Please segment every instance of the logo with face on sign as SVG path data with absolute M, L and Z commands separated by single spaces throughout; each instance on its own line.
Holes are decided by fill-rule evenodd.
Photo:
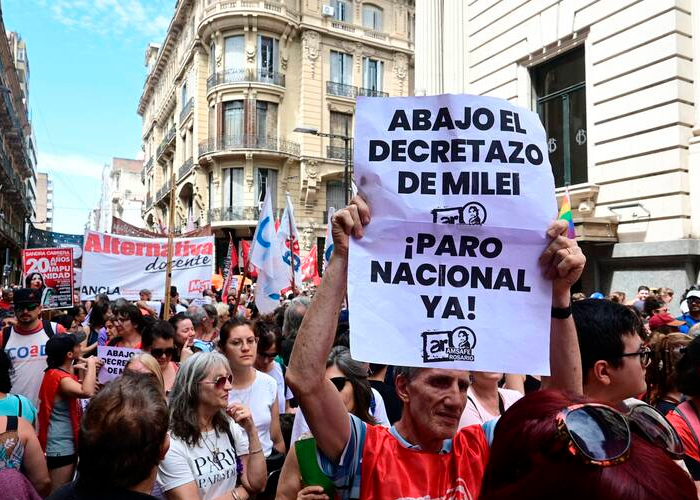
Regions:
M 423 361 L 426 363 L 448 361 L 474 361 L 475 358 L 473 352 L 477 341 L 475 332 L 468 327 L 460 326 L 451 331 L 427 331 L 421 333 L 423 340 Z
M 470 202 L 463 206 L 455 207 L 450 207 L 436 208 L 430 211 L 433 218 L 433 223 L 448 224 L 471 225 L 483 225 L 486 221 L 487 215 L 485 207 L 481 203 L 475 202 Z

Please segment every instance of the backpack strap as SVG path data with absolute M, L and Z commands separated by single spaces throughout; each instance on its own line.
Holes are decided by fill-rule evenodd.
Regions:
M 52 324 L 49 320 L 42 320 L 43 329 L 48 337 L 48 338 L 52 338 L 55 334 L 55 333 L 53 329 Z
M 676 406 L 674 412 L 680 416 L 685 421 L 693 436 L 696 444 L 700 449 L 700 441 L 698 438 L 700 435 L 700 419 L 698 416 L 697 410 L 691 400 L 688 400 Z
M 5 432 L 8 432 L 17 431 L 18 427 L 18 417 L 16 416 L 7 416 L 7 421 L 6 428 Z
M 22 417 L 22 402 L 21 398 L 17 395 L 14 396 L 17 398 L 18 404 L 18 416 Z

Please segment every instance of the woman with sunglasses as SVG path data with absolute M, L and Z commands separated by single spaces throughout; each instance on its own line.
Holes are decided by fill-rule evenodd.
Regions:
M 175 331 L 171 324 L 166 321 L 156 320 L 145 328 L 142 337 L 142 347 L 143 351 L 148 353 L 157 360 L 162 374 L 164 385 L 165 395 L 169 394 L 173 386 L 178 368 L 178 364 L 173 361 L 173 357 L 175 353 Z
M 227 359 L 219 353 L 214 352 L 193 354 L 184 362 L 177 373 L 170 400 L 170 447 L 159 467 L 157 480 L 168 500 L 246 500 L 264 488 L 267 476 L 265 462 L 254 421 L 248 409 L 240 404 L 228 405 L 232 376 Z
M 287 406 L 287 400 L 293 397 L 284 380 L 284 371 L 281 364 L 275 360 L 281 350 L 281 330 L 270 314 L 259 318 L 254 322 L 253 327 L 254 333 L 257 339 L 257 354 L 254 366 L 258 370 L 272 377 L 277 382 L 277 398 L 280 414 L 285 413 L 290 409 Z
M 257 352 L 257 342 L 250 321 L 240 318 L 233 318 L 222 325 L 219 335 L 219 348 L 228 360 L 233 376 L 233 387 L 229 394 L 229 402 L 241 404 L 249 408 L 255 421 L 259 437 L 267 463 L 268 473 L 281 469 L 286 449 L 281 431 L 279 417 L 279 408 L 277 400 L 277 382 L 271 377 L 255 369 L 254 365 Z M 265 492 L 266 497 L 274 498 L 276 484 L 269 482 Z
M 609 406 L 591 403 L 582 398 L 573 398 L 556 391 L 546 390 L 530 394 L 518 401 L 501 417 L 496 425 L 488 463 L 485 470 L 479 500 L 563 498 L 570 500 L 604 499 L 609 500 L 697 500 L 696 489 L 687 473 L 673 461 L 682 455 L 682 446 L 676 433 L 657 410 L 641 402 L 624 415 Z

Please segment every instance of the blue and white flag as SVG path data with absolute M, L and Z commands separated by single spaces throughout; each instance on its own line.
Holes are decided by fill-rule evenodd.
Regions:
M 286 206 L 283 213 L 277 233 L 283 264 L 287 270 L 288 282 L 288 287 L 292 281 L 292 273 L 294 273 L 294 282 L 296 287 L 301 287 L 302 280 L 300 251 L 299 242 L 299 236 L 295 221 L 293 204 L 289 193 L 286 193 Z
M 275 226 L 270 194 L 267 192 L 253 240 L 253 245 L 250 256 L 250 261 L 257 269 L 258 276 L 255 291 L 255 302 L 259 311 L 264 314 L 272 312 L 279 306 L 280 291 L 289 285 L 287 272 L 283 266 Z
M 327 229 L 325 239 L 325 247 L 323 257 L 323 270 L 325 270 L 327 266 L 330 261 L 333 251 L 334 247 L 332 235 L 332 218 L 335 212 L 335 208 L 330 207 L 328 211 L 327 225 Z

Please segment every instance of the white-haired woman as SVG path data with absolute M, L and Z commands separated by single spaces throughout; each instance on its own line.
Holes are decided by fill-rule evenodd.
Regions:
M 232 378 L 228 362 L 224 356 L 215 352 L 206 353 L 202 352 L 189 357 L 179 368 L 170 397 L 171 423 L 169 452 L 159 466 L 158 481 L 169 500 L 247 500 L 251 495 L 264 489 L 267 475 L 265 461 L 257 431 L 249 410 L 241 404 L 227 405 Z

